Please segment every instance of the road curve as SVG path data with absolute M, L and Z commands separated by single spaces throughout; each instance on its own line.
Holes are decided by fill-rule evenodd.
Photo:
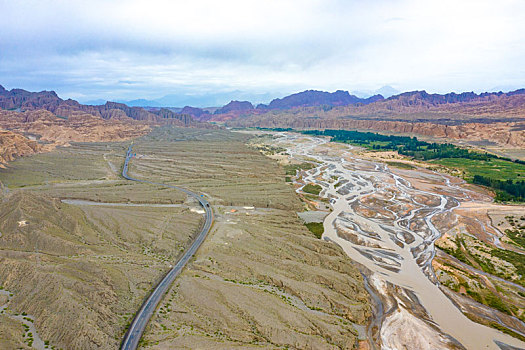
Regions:
M 128 170 L 129 162 L 132 157 L 132 145 L 130 145 L 127 151 L 126 158 L 122 172 L 122 176 L 127 179 L 133 181 L 152 184 L 177 189 L 198 200 L 205 211 L 205 222 L 201 230 L 192 244 L 184 253 L 184 254 L 176 264 L 166 275 L 156 287 L 135 316 L 121 344 L 121 350 L 136 350 L 146 326 L 156 309 L 162 298 L 172 284 L 175 279 L 181 272 L 186 264 L 198 249 L 206 237 L 210 229 L 213 222 L 213 213 L 209 203 L 202 196 L 181 187 L 132 178 L 128 174 Z

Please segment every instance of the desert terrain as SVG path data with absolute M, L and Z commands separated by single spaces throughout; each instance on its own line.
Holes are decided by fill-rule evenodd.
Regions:
M 455 159 L 422 161 L 388 150 L 377 150 L 330 142 L 327 138 L 288 133 L 222 130 L 212 125 L 202 128 L 188 116 L 158 113 L 111 103 L 94 108 L 59 99 L 55 94 L 11 91 L 12 98 L 1 102 L 17 108 L 0 111 L 2 166 L 0 173 L 1 192 L 0 259 L 0 317 L 11 325 L 0 328 L 0 346 L 26 348 L 117 349 L 142 302 L 192 243 L 203 224 L 203 211 L 196 200 L 173 188 L 126 180 L 121 174 L 128 145 L 134 146 L 128 172 L 133 178 L 185 188 L 203 195 L 213 208 L 215 220 L 207 238 L 165 296 L 140 341 L 141 348 L 331 348 L 506 349 L 525 345 L 524 265 L 525 206 L 493 203 L 493 191 L 465 183 L 471 163 L 462 168 Z M 420 129 L 399 127 L 397 121 L 354 121 L 347 125 L 405 135 L 422 134 L 427 141 L 455 140 L 457 144 L 521 158 L 521 127 L 489 118 L 491 122 L 442 124 L 438 133 L 434 121 Z M 256 113 L 236 122 L 246 104 L 232 102 L 214 115 L 233 114 L 231 125 L 286 126 L 290 124 L 259 123 L 264 114 Z M 506 161 L 505 176 L 513 176 L 521 167 Z M 342 126 L 322 120 L 322 124 L 301 124 L 299 128 Z M 486 172 L 502 161 L 477 166 Z M 191 128 L 177 128 L 182 117 Z M 493 142 L 482 141 L 492 129 Z
M 316 238 L 303 224 L 296 214 L 302 206 L 292 187 L 284 181 L 284 171 L 272 160 L 246 145 L 248 137 L 226 131 L 164 127 L 134 141 L 135 156 L 128 172 L 135 177 L 179 185 L 205 194 L 216 212 L 216 222 L 209 237 L 167 295 L 147 330 L 141 345 L 147 348 L 168 348 L 189 346 L 223 348 L 240 347 L 353 348 L 366 339 L 364 330 L 371 310 L 361 274 L 339 247 Z M 68 147 L 58 147 L 53 151 L 17 159 L 0 171 L 3 192 L 0 246 L 2 292 L 2 323 L 0 329 L 2 346 L 49 348 L 110 349 L 117 348 L 134 314 L 151 289 L 189 243 L 203 220 L 198 205 L 175 190 L 123 180 L 120 173 L 128 143 L 73 143 Z

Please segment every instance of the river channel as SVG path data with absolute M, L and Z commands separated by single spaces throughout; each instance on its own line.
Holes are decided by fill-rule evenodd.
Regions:
M 504 344 L 519 348 L 525 348 L 525 343 L 496 330 L 471 321 L 460 310 L 440 289 L 433 272 L 431 263 L 435 253 L 434 241 L 442 235 L 435 225 L 435 217 L 459 206 L 470 198 L 469 190 L 452 183 L 450 177 L 439 173 L 417 174 L 439 185 L 444 191 L 436 192 L 414 184 L 399 171 L 394 172 L 384 163 L 359 158 L 349 145 L 346 151 L 340 148 L 332 152 L 326 139 L 282 132 L 277 140 L 278 145 L 285 148 L 291 157 L 301 161 L 307 160 L 314 161 L 318 166 L 306 172 L 296 184 L 314 183 L 322 186 L 321 196 L 328 199 L 332 210 L 325 218 L 323 238 L 341 246 L 348 256 L 364 268 L 368 284 L 382 300 L 380 315 L 376 315 L 379 326 L 376 330 L 376 341 L 382 349 L 512 349 Z

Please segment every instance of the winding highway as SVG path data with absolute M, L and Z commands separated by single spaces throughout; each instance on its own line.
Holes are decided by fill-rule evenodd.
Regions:
M 203 196 L 183 188 L 176 186 L 153 182 L 145 180 L 136 179 L 128 175 L 129 162 L 133 156 L 132 149 L 132 145 L 130 145 L 127 151 L 125 162 L 122 172 L 122 176 L 128 180 L 162 186 L 177 189 L 198 200 L 205 211 L 205 222 L 201 230 L 190 247 L 186 249 L 185 253 L 171 270 L 164 277 L 141 307 L 129 328 L 121 344 L 121 350 L 132 350 L 137 349 L 140 340 L 149 321 L 163 297 L 175 279 L 182 271 L 184 267 L 200 246 L 209 232 L 213 222 L 213 212 L 208 201 Z

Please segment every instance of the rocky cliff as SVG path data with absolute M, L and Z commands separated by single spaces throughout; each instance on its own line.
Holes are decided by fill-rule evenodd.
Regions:
M 428 122 L 408 122 L 381 120 L 368 120 L 345 118 L 329 118 L 325 119 L 317 118 L 304 118 L 288 119 L 266 118 L 262 115 L 255 118 L 234 120 L 227 123 L 231 126 L 279 128 L 310 129 L 343 129 L 350 130 L 355 129 L 397 133 L 414 134 L 448 139 L 476 141 L 490 141 L 506 147 L 519 148 L 525 147 L 525 122 L 467 123 L 452 125 L 439 124 Z
M 0 166 L 19 157 L 31 155 L 40 151 L 42 147 L 36 141 L 28 139 L 22 135 L 6 130 L 0 129 Z
M 181 114 L 185 114 L 190 115 L 194 117 L 200 118 L 201 116 L 210 114 L 209 112 L 203 109 L 189 106 L 185 106 L 181 111 Z
M 442 95 L 418 91 L 405 93 L 364 105 L 358 104 L 329 108 L 317 107 L 300 107 L 283 110 L 270 110 L 227 121 L 227 125 L 238 127 L 256 127 L 308 129 L 354 129 L 422 135 L 457 140 L 482 141 L 490 141 L 505 147 L 525 148 L 525 88 L 507 93 L 490 93 L 476 94 L 472 92 L 458 94 L 454 93 Z
M 195 121 L 190 114 L 179 114 L 166 109 L 150 111 L 140 107 L 130 107 L 122 103 L 108 102 L 103 105 L 94 106 L 90 105 L 83 105 L 74 100 L 63 100 L 53 91 L 31 92 L 21 89 L 13 89 L 9 91 L 0 86 L 0 108 L 7 110 L 22 111 L 28 111 L 42 109 L 46 110 L 60 117 L 71 117 L 71 116 L 88 114 L 105 119 L 113 119 L 124 120 L 128 118 L 136 120 L 154 123 L 174 125 L 184 127 L 201 127 L 206 128 L 211 126 Z
M 149 125 L 130 120 L 126 122 L 116 119 L 106 120 L 88 113 L 78 113 L 66 118 L 61 118 L 46 110 L 30 110 L 23 112 L 0 110 L 0 130 L 2 129 L 0 144 L 0 163 L 5 163 L 18 157 L 52 149 L 58 145 L 68 146 L 70 142 L 97 142 L 120 141 L 126 140 L 146 134 L 151 129 Z M 21 135 L 30 135 L 36 140 L 31 140 Z

